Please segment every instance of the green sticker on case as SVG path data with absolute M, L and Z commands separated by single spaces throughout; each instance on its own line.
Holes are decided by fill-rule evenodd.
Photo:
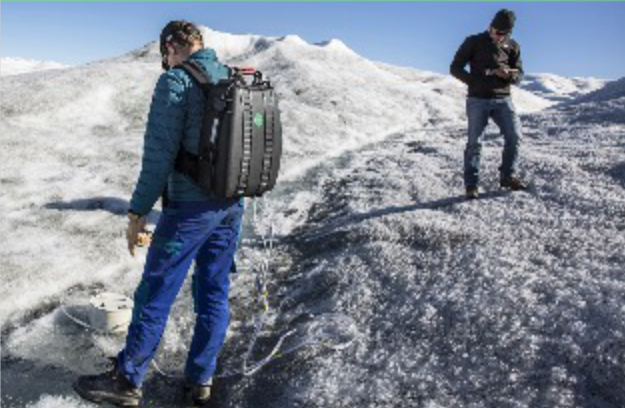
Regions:
M 256 113 L 253 120 L 255 125 L 259 128 L 260 128 L 263 126 L 264 122 L 264 118 L 262 114 L 260 113 Z

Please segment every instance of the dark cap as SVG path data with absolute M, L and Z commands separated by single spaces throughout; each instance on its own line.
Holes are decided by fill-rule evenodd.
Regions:
M 505 31 L 510 31 L 513 29 L 516 19 L 515 13 L 512 11 L 507 9 L 503 9 L 498 11 L 491 22 L 491 26 L 498 30 Z

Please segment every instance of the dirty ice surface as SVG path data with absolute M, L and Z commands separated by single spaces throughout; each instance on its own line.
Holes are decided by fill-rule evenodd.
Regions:
M 287 332 L 282 350 L 296 349 L 268 362 L 252 376 L 216 380 L 215 397 L 219 407 L 519 407 L 625 407 L 625 91 L 624 82 L 541 77 L 513 94 L 524 128 L 522 175 L 531 181 L 531 191 L 511 194 L 496 187 L 502 141 L 495 127 L 489 127 L 484 138 L 482 199 L 464 202 L 461 169 L 465 136 L 464 87 L 449 76 L 366 60 L 338 39 L 311 45 L 295 35 L 278 38 L 226 34 L 204 29 L 205 41 L 230 65 L 254 65 L 271 78 L 280 92 L 285 130 L 285 159 L 279 187 L 260 203 L 255 221 L 250 202 L 238 274 L 233 276 L 231 331 L 220 362 L 220 372 L 237 371 L 251 341 L 260 306 L 255 287 L 255 273 L 265 254 L 259 239 L 273 228 L 277 236 L 268 277 L 271 309 L 249 358 L 259 362 Z M 75 376 L 103 369 L 104 356 L 116 354 L 124 339 L 86 331 L 63 314 L 63 309 L 83 319 L 88 295 L 105 290 L 132 295 L 141 274 L 142 259 L 127 256 L 123 235 L 127 202 L 139 172 L 143 132 L 151 91 L 160 72 L 157 46 L 153 43 L 120 57 L 84 65 L 5 76 L 0 79 L 1 104 L 2 262 L 2 407 L 90 407 L 70 391 Z M 193 320 L 189 287 L 185 287 L 174 307 L 157 359 L 160 370 L 175 377 L 181 373 Z M 146 407 L 180 407 L 179 381 L 152 370 L 144 388 Z

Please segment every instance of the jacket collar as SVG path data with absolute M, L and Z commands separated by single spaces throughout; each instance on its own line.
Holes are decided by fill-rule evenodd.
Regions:
M 504 39 L 504 41 L 500 42 L 496 42 L 491 36 L 489 31 L 487 28 L 487 30 L 483 32 L 483 34 L 488 41 L 492 44 L 498 47 L 504 48 L 508 48 L 510 45 L 510 41 L 511 37 L 509 36 Z
M 216 53 L 213 49 L 209 48 L 204 48 L 192 54 L 188 59 L 193 60 L 216 60 L 217 58 Z

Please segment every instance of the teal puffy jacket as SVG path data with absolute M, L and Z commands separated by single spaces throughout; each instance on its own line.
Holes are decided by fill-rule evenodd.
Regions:
M 193 201 L 222 200 L 210 196 L 190 181 L 190 179 L 174 170 L 175 160 L 182 144 L 187 151 L 197 155 L 204 105 L 204 99 L 201 89 L 185 71 L 179 68 L 173 68 L 161 75 L 157 83 L 153 96 L 148 118 L 144 141 L 144 149 L 141 173 L 130 203 L 130 210 L 137 214 L 147 215 L 168 185 L 168 196 L 171 201 Z M 215 52 L 210 49 L 203 49 L 190 56 L 188 60 L 193 60 L 201 64 L 214 82 L 227 77 L 227 68 L 218 61 Z

